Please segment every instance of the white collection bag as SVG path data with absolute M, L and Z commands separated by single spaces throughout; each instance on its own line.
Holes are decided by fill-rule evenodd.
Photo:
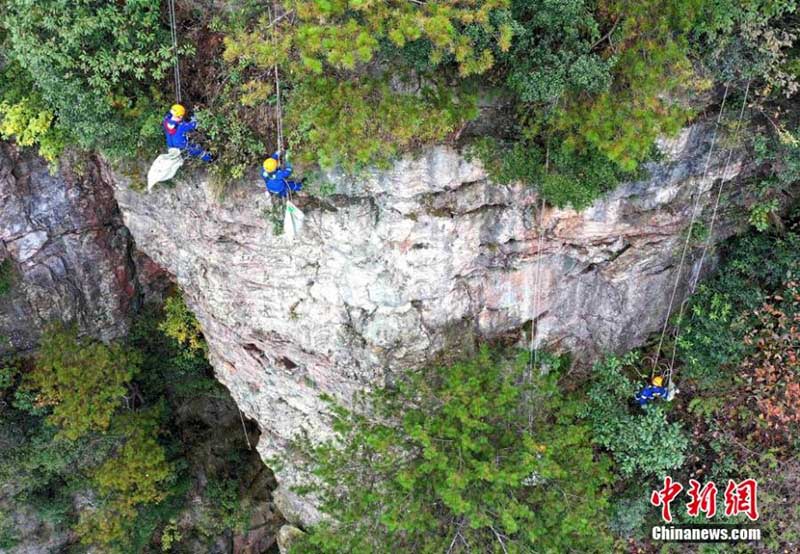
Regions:
M 149 169 L 147 179 L 147 188 L 148 194 L 156 183 L 166 181 L 173 178 L 183 163 L 182 153 L 180 149 L 176 148 L 169 148 L 168 153 L 164 154 L 158 156 Z
M 294 240 L 300 233 L 302 229 L 305 217 L 302 211 L 291 202 L 287 200 L 286 205 L 284 219 L 284 233 L 289 240 Z

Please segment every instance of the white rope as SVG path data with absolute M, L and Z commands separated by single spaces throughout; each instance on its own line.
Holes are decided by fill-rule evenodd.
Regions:
M 529 352 L 529 373 L 532 372 L 533 367 L 538 367 L 538 349 L 534 348 L 534 343 L 536 331 L 536 321 L 541 305 L 542 262 L 541 261 L 543 244 L 544 228 L 544 220 L 545 200 L 543 195 L 541 201 L 541 206 L 539 212 L 540 219 L 539 226 L 539 233 L 537 239 L 537 260 L 536 271 L 534 277 L 534 287 L 533 310 L 531 321 Z
M 707 236 L 699 263 L 698 270 L 695 275 L 690 290 L 690 294 L 694 292 L 699 280 L 700 272 L 712 240 L 714 228 L 721 199 L 722 194 L 726 180 L 727 173 L 734 153 L 734 149 L 730 147 L 722 175 L 720 186 L 717 193 Z M 747 103 L 751 81 L 748 81 L 745 91 L 740 112 L 734 134 L 739 134 L 745 108 Z
M 728 171 L 735 149 L 731 146 L 725 163 L 710 220 L 708 233 L 702 251 L 698 266 L 689 288 L 689 293 L 686 299 L 681 303 L 675 330 L 674 335 L 676 339 L 679 335 L 685 308 L 689 298 L 695 291 L 702 271 L 702 267 L 713 238 L 713 233 L 716 220 L 723 191 L 727 180 L 726 178 Z M 751 82 L 748 80 L 737 122 L 733 134 L 738 135 L 740 131 L 744 113 L 748 98 Z M 668 386 L 671 381 L 672 374 L 676 358 L 677 350 L 677 340 L 674 340 L 673 345 L 670 362 L 667 372 L 666 379 Z
M 276 132 L 277 152 L 283 152 L 283 132 L 282 111 L 281 94 L 279 70 L 277 63 L 273 66 L 276 94 L 276 109 L 275 113 L 276 123 Z M 277 13 L 272 5 L 269 9 L 269 15 L 270 23 L 268 28 L 272 28 L 276 24 L 287 14 L 273 19 L 273 13 Z M 270 30 L 273 47 L 276 43 L 275 38 L 275 30 Z
M 181 79 L 179 64 L 178 42 L 177 35 L 177 25 L 176 20 L 174 0 L 168 0 L 168 4 L 171 30 L 172 44 L 174 63 L 174 77 L 175 95 L 177 103 L 182 103 Z
M 685 262 L 692 233 L 697 216 L 702 194 L 698 194 L 693 205 L 688 231 L 682 251 L 676 276 L 659 342 L 653 360 L 653 365 L 651 369 L 651 380 L 654 374 L 663 345 L 681 278 L 683 266 Z M 721 104 L 704 169 L 702 176 L 702 180 L 706 179 L 716 143 L 717 136 L 729 90 L 729 85 L 726 83 L 723 99 Z
M 252 447 L 246 427 L 241 409 L 239 407 L 237 403 L 237 411 L 238 411 L 243 430 L 243 431 L 247 444 L 249 450 L 252 450 Z
M 282 111 L 281 97 L 280 80 L 278 66 L 276 65 L 274 69 L 276 88 L 276 103 L 277 139 L 278 151 L 283 152 L 283 134 Z

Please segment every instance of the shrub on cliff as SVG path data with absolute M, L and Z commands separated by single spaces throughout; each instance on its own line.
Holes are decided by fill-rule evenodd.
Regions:
M 189 310 L 180 294 L 174 294 L 166 299 L 164 306 L 164 317 L 157 327 L 168 337 L 176 341 L 179 347 L 187 349 L 194 354 L 207 354 L 208 348 L 199 323 L 194 314 Z
M 603 531 L 609 459 L 593 455 L 588 428 L 575 421 L 576 402 L 565 400 L 557 388 L 558 371 L 527 373 L 527 353 L 511 363 L 483 349 L 476 358 L 449 366 L 412 373 L 394 385 L 375 394 L 370 418 L 335 407 L 336 441 L 310 448 L 310 465 L 322 483 L 323 507 L 338 523 L 319 525 L 293 547 L 292 552 L 313 553 L 458 552 L 609 551 L 608 537 Z

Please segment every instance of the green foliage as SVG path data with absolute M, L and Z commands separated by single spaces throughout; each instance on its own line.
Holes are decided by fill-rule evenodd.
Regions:
M 441 139 L 465 119 L 475 114 L 475 99 L 468 96 L 459 99 L 441 87 L 422 89 L 418 95 L 394 93 L 387 82 L 374 80 L 344 81 L 321 77 L 315 77 L 298 83 L 288 104 L 286 123 L 290 130 L 288 137 L 301 161 L 314 161 L 325 167 L 340 165 L 348 170 L 356 170 L 369 164 L 385 162 L 397 153 L 413 145 Z M 308 144 L 307 148 L 299 148 L 303 144 Z
M 195 467 L 207 457 L 208 428 L 195 429 L 195 419 L 174 428 L 176 415 L 203 408 L 199 396 L 209 396 L 214 413 L 236 409 L 214 377 L 205 355 L 206 347 L 195 321 L 178 297 L 171 306 L 169 315 L 150 307 L 135 320 L 125 345 L 106 345 L 78 337 L 73 330 L 57 329 L 46 334 L 38 360 L 0 359 L 0 482 L 15 484 L 6 505 L 12 511 L 33 509 L 38 518 L 52 523 L 59 532 L 73 532 L 83 544 L 110 553 L 153 552 L 156 537 L 168 537 L 177 553 L 184 547 L 177 542 L 212 539 L 231 530 L 239 532 L 249 523 L 250 501 L 240 499 L 252 474 L 243 470 L 252 459 L 241 455 L 243 447 L 224 457 L 223 475 L 216 475 L 221 470 Z M 79 364 L 94 379 L 95 367 L 109 367 L 107 352 L 120 367 L 135 358 L 140 369 L 124 387 L 129 399 L 124 408 L 108 394 L 107 387 L 59 384 L 56 391 L 62 406 L 85 405 L 84 411 L 69 409 L 58 422 L 62 429 L 51 424 L 53 405 L 42 401 L 44 393 L 33 384 L 43 380 L 49 398 L 56 396 L 52 375 L 30 377 L 47 365 L 65 370 Z M 191 500 L 195 501 L 200 490 L 209 520 L 197 521 L 194 527 L 169 528 Z M 110 410 L 109 425 L 94 425 L 80 432 L 71 417 L 105 420 Z M 169 318 L 169 329 L 181 328 L 181 342 L 160 332 L 158 327 Z M 92 500 L 76 512 L 74 496 Z M 16 540 L 16 530 L 10 527 L 1 539 Z M 195 480 L 200 473 L 212 484 L 201 487 Z M 222 445 L 214 444 L 214 457 L 223 454 Z M 111 373 L 109 385 L 118 377 Z M 64 429 L 75 431 L 68 437 Z
M 636 495 L 635 496 L 621 497 L 613 499 L 611 505 L 610 527 L 616 535 L 625 538 L 637 538 L 643 536 L 642 530 L 643 524 L 648 514 L 652 512 L 652 508 L 646 496 L 641 493 L 641 488 L 635 488 L 632 492 Z
M 689 112 L 674 99 L 690 84 L 692 77 L 688 43 L 686 36 L 699 12 L 701 3 L 697 0 L 663 0 L 645 3 L 626 0 L 608 0 L 600 4 L 615 21 L 619 21 L 619 39 L 625 45 L 615 64 L 613 85 L 606 91 L 590 97 L 569 98 L 557 113 L 553 122 L 555 128 L 566 134 L 566 145 L 582 149 L 591 145 L 625 170 L 632 171 L 647 156 L 657 136 L 674 134 L 687 120 Z
M 683 464 L 689 443 L 688 437 L 679 422 L 668 422 L 662 403 L 649 404 L 643 410 L 632 413 L 631 402 L 639 385 L 622 374 L 623 363 L 637 363 L 635 359 L 624 360 L 610 356 L 594 366 L 587 394 L 588 399 L 581 413 L 591 424 L 593 441 L 611 452 L 616 463 L 616 468 L 623 477 L 630 477 L 634 475 L 661 476 Z
M 692 429 L 692 469 L 701 465 L 707 480 L 755 478 L 758 482 L 760 521 L 766 522 L 763 531 L 766 540 L 758 547 L 759 552 L 791 550 L 800 530 L 796 523 L 798 459 L 799 450 L 797 405 L 800 394 L 798 359 L 800 336 L 796 323 L 800 312 L 800 291 L 796 283 L 800 270 L 800 239 L 796 221 L 790 221 L 788 233 L 780 234 L 754 233 L 732 241 L 724 253 L 722 264 L 716 276 L 706 281 L 691 299 L 679 338 L 675 374 L 679 376 L 682 390 L 687 391 L 688 408 L 676 414 Z M 741 548 L 727 548 L 725 552 L 750 552 L 753 546 L 741 544 Z
M 158 422 L 158 415 L 141 412 L 133 416 L 123 417 L 118 421 L 119 433 L 126 437 L 124 445 L 95 472 L 94 479 L 101 494 L 118 496 L 127 505 L 157 502 L 165 498 L 164 482 L 172 479 L 171 466 L 167 463 L 164 448 L 155 440 Z
M 138 0 L 118 3 L 90 0 L 6 0 L 1 24 L 6 33 L 5 55 L 28 73 L 33 86 L 30 95 L 3 109 L 5 120 L 12 116 L 14 134 L 27 141 L 39 140 L 46 153 L 56 154 L 66 132 L 83 148 L 99 148 L 111 155 L 130 156 L 146 141 L 159 135 L 160 110 L 155 109 L 153 99 L 159 96 L 150 84 L 160 80 L 171 62 L 169 37 L 160 22 L 160 3 L 155 0 Z M 56 136 L 47 135 L 55 117 Z M 34 116 L 25 125 L 25 116 Z
M 4 296 L 10 291 L 13 280 L 13 268 L 11 259 L 8 258 L 0 262 L 0 297 Z
M 310 462 L 322 484 L 323 507 L 338 523 L 322 524 L 293 545 L 292 552 L 312 553 L 373 552 L 444 552 L 452 545 L 452 552 L 555 552 L 575 549 L 585 552 L 606 552 L 610 542 L 602 531 L 609 460 L 595 456 L 589 444 L 589 428 L 574 421 L 578 403 L 564 399 L 557 389 L 558 367 L 551 368 L 549 374 L 534 370 L 529 387 L 519 384 L 526 377 L 527 353 L 510 362 L 493 356 L 484 348 L 476 358 L 447 367 L 415 372 L 372 397 L 373 414 L 369 418 L 334 406 L 336 441 L 311 448 Z M 582 502 L 570 503 L 564 498 L 580 498 Z
M 569 205 L 578 210 L 585 208 L 604 193 L 613 189 L 615 185 L 625 179 L 633 179 L 641 174 L 621 170 L 618 165 L 591 147 L 581 151 L 573 150 L 565 145 L 552 150 L 550 156 L 550 171 L 542 178 L 541 191 L 548 202 L 560 207 Z
M 505 185 L 516 182 L 531 184 L 538 183 L 543 177 L 543 167 L 544 155 L 536 145 L 527 145 L 521 142 L 506 144 L 490 137 L 482 137 L 472 142 L 466 152 L 468 157 L 476 157 L 480 160 L 495 182 Z
M 684 365 L 681 371 L 683 377 L 699 381 L 701 385 L 710 387 L 727 382 L 726 369 L 739 364 L 754 348 L 743 341 L 746 331 L 754 326 L 754 310 L 762 305 L 768 295 L 782 285 L 785 280 L 800 275 L 800 258 L 797 254 L 800 248 L 800 236 L 793 232 L 783 237 L 773 237 L 769 235 L 748 236 L 735 240 L 729 248 L 724 270 L 718 273 L 715 278 L 700 285 L 687 308 L 678 342 L 679 353 Z
M 262 138 L 250 127 L 246 124 L 244 118 L 234 118 L 220 110 L 206 109 L 199 109 L 195 115 L 203 135 L 207 139 L 205 143 L 218 159 L 211 168 L 212 176 L 219 191 L 224 190 L 228 181 L 242 178 L 248 170 L 264 158 L 264 146 Z M 224 103 L 226 98 L 219 103 Z
M 577 151 L 562 144 L 555 145 L 548 155 L 534 143 L 518 142 L 506 144 L 488 137 L 483 137 L 472 143 L 467 155 L 479 158 L 495 182 L 502 184 L 517 182 L 535 185 L 548 202 L 559 207 L 571 206 L 579 210 L 588 206 L 601 195 L 623 179 L 637 177 L 637 173 L 623 171 L 614 163 L 590 147 L 584 152 Z
M 249 524 L 251 513 L 251 507 L 248 502 L 243 502 L 239 482 L 233 479 L 213 479 L 208 482 L 204 495 L 207 501 L 213 508 L 204 522 L 199 523 L 200 532 L 209 538 L 220 534 L 227 530 L 231 530 L 238 533 L 244 532 Z
M 787 96 L 796 93 L 798 85 L 797 71 L 791 67 L 796 64 L 797 56 L 794 50 L 797 4 L 796 0 L 716 0 L 707 4 L 708 9 L 695 27 L 695 34 L 702 38 L 700 51 L 705 54 L 704 59 L 722 81 L 740 78 L 751 78 L 762 87 L 757 96 L 765 97 L 774 92 Z
M 134 352 L 115 344 L 109 345 L 78 337 L 76 329 L 54 328 L 42 338 L 35 368 L 27 376 L 29 386 L 37 390 L 39 404 L 52 407 L 52 414 L 47 418 L 51 423 L 61 428 L 61 434 L 66 438 L 73 440 L 90 431 L 103 431 L 108 428 L 112 417 L 127 390 L 127 385 L 139 369 L 139 356 Z
M 161 535 L 162 552 L 170 552 L 174 544 L 179 543 L 182 538 L 183 538 L 177 524 L 177 520 L 173 518 L 169 520 L 169 522 L 164 528 Z
M 0 549 L 11 549 L 19 543 L 22 537 L 20 537 L 16 531 L 10 518 L 2 511 L 0 511 Z
M 242 59 L 258 67 L 268 69 L 277 64 L 285 66 L 294 63 L 298 71 L 311 75 L 319 74 L 326 70 L 352 71 L 373 61 L 381 46 L 381 40 L 388 39 L 396 49 L 415 41 L 423 41 L 429 45 L 430 61 L 434 65 L 447 60 L 454 60 L 462 76 L 483 73 L 494 64 L 494 47 L 502 51 L 509 49 L 513 29 L 506 19 L 493 17 L 495 11 L 507 9 L 508 0 L 467 1 L 441 0 L 429 3 L 353 1 L 328 1 L 300 0 L 293 5 L 296 17 L 295 25 L 287 25 L 285 21 L 272 26 L 268 14 L 263 14 L 252 32 L 243 31 L 226 39 L 226 56 L 227 60 Z M 486 37 L 490 37 L 491 44 L 485 44 Z
M 584 0 L 570 0 L 559 2 L 544 0 L 512 0 L 511 5 L 514 35 L 510 50 L 501 57 L 501 61 L 509 65 L 505 80 L 508 87 L 523 103 L 549 104 L 563 97 L 581 93 L 595 94 L 607 90 L 611 83 L 611 72 L 616 60 L 614 56 L 605 58 L 592 47 L 600 37 L 600 26 L 592 11 L 593 6 Z
M 760 164 L 764 164 L 769 170 L 762 193 L 772 191 L 785 192 L 788 187 L 800 180 L 800 140 L 798 136 L 800 130 L 796 129 L 792 131 L 781 127 L 776 134 L 756 134 L 752 139 L 752 145 L 756 160 Z
M 168 337 L 173 339 L 193 352 L 207 354 L 207 346 L 199 323 L 194 315 L 188 308 L 183 299 L 178 293 L 166 299 L 164 306 L 164 319 L 159 325 L 159 329 Z
M 50 162 L 54 162 L 66 145 L 67 138 L 65 132 L 54 127 L 54 114 L 38 92 L 32 91 L 33 85 L 27 73 L 15 63 L 11 63 L 0 70 L 0 138 L 13 139 L 21 146 L 31 146 L 38 144 L 40 154 Z
M 749 222 L 754 228 L 760 232 L 764 232 L 770 228 L 770 217 L 779 207 L 778 201 L 775 199 L 772 200 L 755 204 L 750 210 L 749 218 Z
M 85 545 L 98 544 L 116 551 L 126 552 L 125 544 L 136 523 L 137 508 L 141 505 L 158 504 L 166 498 L 169 490 L 168 484 L 175 480 L 174 470 L 167 460 L 165 450 L 156 439 L 159 414 L 142 412 L 119 418 L 116 426 L 119 433 L 125 437 L 124 442 L 93 474 L 92 479 L 103 502 L 97 510 L 82 513 L 76 531 Z

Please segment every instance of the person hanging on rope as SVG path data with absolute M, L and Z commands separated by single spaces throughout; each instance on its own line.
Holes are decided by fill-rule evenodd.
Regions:
M 660 376 L 655 376 L 652 380 L 652 384 L 644 387 L 641 391 L 636 393 L 634 397 L 639 406 L 643 407 L 649 403 L 659 399 L 668 399 L 669 395 L 669 391 L 668 388 L 663 386 L 663 378 Z
M 180 104 L 175 104 L 165 116 L 162 123 L 168 148 L 176 148 L 185 152 L 190 156 L 199 158 L 206 162 L 210 162 L 214 159 L 211 154 L 207 152 L 200 146 L 194 143 L 190 142 L 188 134 L 196 129 L 197 125 L 196 121 L 192 119 L 184 120 L 186 114 L 186 110 L 184 106 Z
M 292 181 L 287 179 L 292 175 L 292 166 L 286 161 L 281 165 L 281 153 L 279 151 L 264 160 L 262 167 L 261 175 L 265 183 L 267 193 L 283 198 L 287 196 L 290 192 L 299 192 L 302 188 L 302 183 L 297 181 Z

